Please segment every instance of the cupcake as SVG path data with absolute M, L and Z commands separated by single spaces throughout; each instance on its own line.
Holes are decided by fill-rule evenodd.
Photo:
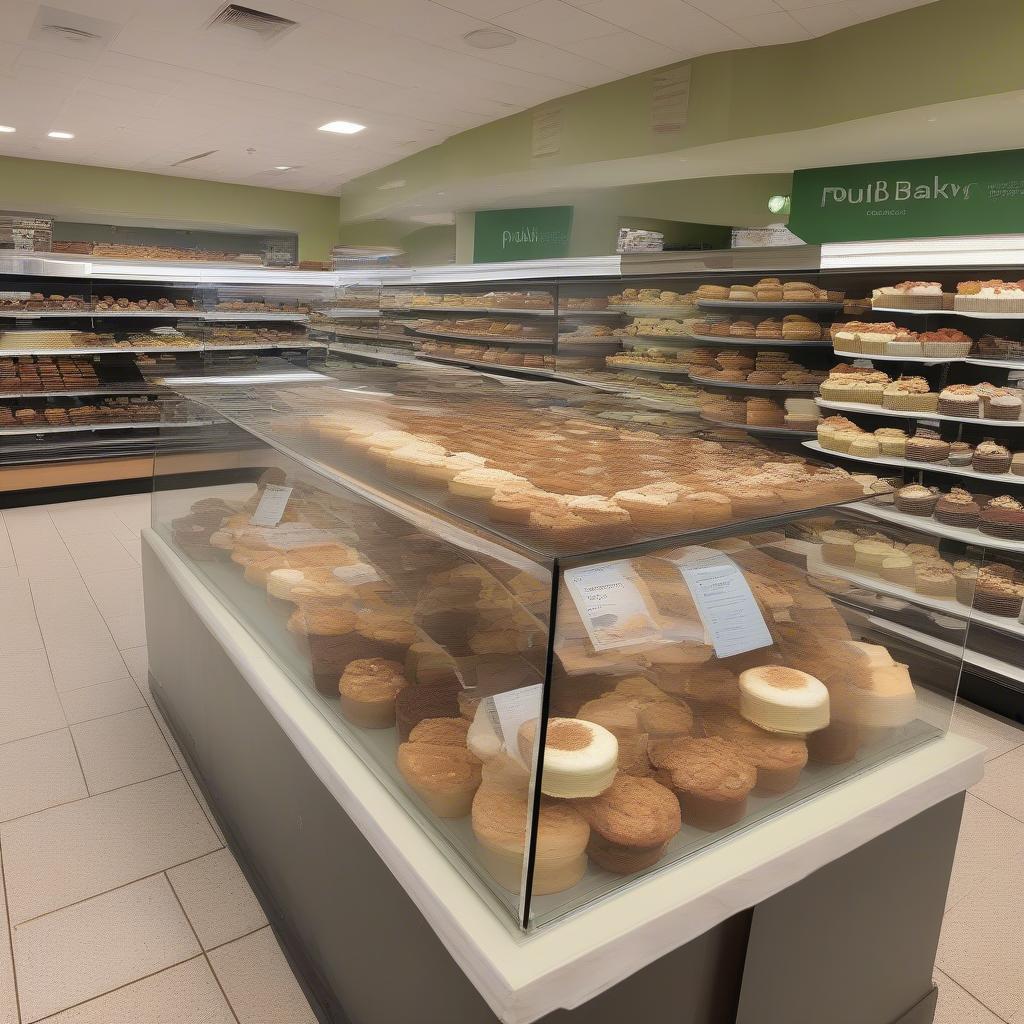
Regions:
M 975 528 L 978 524 L 981 510 L 979 505 L 970 493 L 962 488 L 954 487 L 949 494 L 943 495 L 936 504 L 934 514 L 936 520 L 947 525 L 965 528 Z
M 966 467 L 971 465 L 973 459 L 974 451 L 972 447 L 969 443 L 961 441 L 950 443 L 950 448 L 947 460 L 950 466 Z
M 939 395 L 938 411 L 941 415 L 959 418 L 979 418 L 981 414 L 981 401 L 976 386 L 963 384 L 948 385 Z
M 972 463 L 973 468 L 976 472 L 990 474 L 1005 474 L 1010 470 L 1012 459 L 1011 454 L 1007 448 L 991 439 L 986 439 L 977 446 L 974 452 Z
M 401 664 L 377 658 L 352 660 L 345 668 L 341 676 L 339 686 L 341 710 L 345 718 L 361 728 L 378 729 L 393 726 L 395 722 L 395 702 L 398 692 L 408 684 Z
M 1024 505 L 1019 501 L 1009 496 L 1003 495 L 992 499 L 981 511 L 979 526 L 980 531 L 989 535 L 1012 540 L 1024 540 Z
M 931 517 L 939 498 L 939 489 L 912 483 L 897 490 L 895 500 L 897 510 L 906 514 L 925 517 Z

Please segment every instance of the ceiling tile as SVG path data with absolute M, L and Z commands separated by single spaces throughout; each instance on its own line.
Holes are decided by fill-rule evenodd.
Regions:
M 735 23 L 732 27 L 748 41 L 756 45 L 772 45 L 788 43 L 811 38 L 811 33 L 789 14 L 781 11 L 774 14 L 763 14 L 745 18 Z
M 743 18 L 755 15 L 770 13 L 777 13 L 780 9 L 780 5 L 774 0 L 685 0 L 689 5 L 725 23 L 731 24 Z
M 495 23 L 522 35 L 556 45 L 581 41 L 619 33 L 619 27 L 559 0 L 539 0 L 520 9 L 494 18 Z
M 633 74 L 674 63 L 683 59 L 684 54 L 630 32 L 619 31 L 615 36 L 587 40 L 577 43 L 562 44 L 565 49 L 603 64 L 623 74 Z
M 816 7 L 804 8 L 790 11 L 791 16 L 816 37 L 846 28 L 862 20 L 848 3 L 840 2 Z
M 444 7 L 457 11 L 485 20 L 489 20 L 497 16 L 524 6 L 522 0 L 442 0 L 438 0 Z

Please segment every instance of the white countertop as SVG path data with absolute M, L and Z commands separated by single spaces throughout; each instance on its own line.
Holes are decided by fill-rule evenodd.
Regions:
M 143 531 L 143 542 L 158 557 L 180 590 L 309 765 L 370 842 L 500 1020 L 509 1024 L 531 1024 L 557 1009 L 577 1007 L 664 955 L 734 915 L 789 887 L 821 867 L 979 781 L 983 771 L 983 750 L 976 743 L 951 735 L 927 743 L 635 883 L 577 913 L 527 936 L 513 931 L 399 803 L 269 655 L 174 552 L 151 530 Z

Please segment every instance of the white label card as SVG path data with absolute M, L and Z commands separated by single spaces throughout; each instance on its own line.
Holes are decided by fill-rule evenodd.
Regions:
M 568 571 L 565 576 L 567 586 L 595 650 L 601 651 L 641 644 L 660 638 L 661 633 L 635 581 L 629 561 L 615 561 Z
M 281 521 L 293 488 L 278 485 L 268 484 L 265 488 L 256 510 L 250 520 L 251 525 L 270 527 L 276 526 Z
M 526 722 L 540 717 L 543 697 L 543 684 L 536 684 L 498 694 L 485 700 L 487 711 L 496 732 L 502 737 L 506 751 L 521 761 L 523 760 L 518 747 L 518 735 L 520 727 Z
M 707 631 L 717 657 L 726 658 L 749 651 L 771 646 L 774 642 L 754 596 L 739 566 L 724 554 L 713 549 L 695 547 L 675 562 L 692 596 L 699 615 Z

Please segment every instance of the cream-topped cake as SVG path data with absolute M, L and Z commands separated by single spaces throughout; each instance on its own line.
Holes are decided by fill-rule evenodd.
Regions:
M 595 797 L 609 788 L 615 777 L 618 761 L 618 742 L 614 734 L 598 724 L 578 719 L 552 718 L 548 723 L 542 765 L 541 790 L 545 795 L 562 798 Z M 536 736 L 537 720 L 530 720 L 520 727 L 518 741 L 521 755 L 530 764 Z
M 827 727 L 830 717 L 829 692 L 820 680 L 806 672 L 777 665 L 767 665 L 748 669 L 739 675 L 740 699 L 740 713 L 744 718 L 766 730 L 791 735 L 803 735 Z

